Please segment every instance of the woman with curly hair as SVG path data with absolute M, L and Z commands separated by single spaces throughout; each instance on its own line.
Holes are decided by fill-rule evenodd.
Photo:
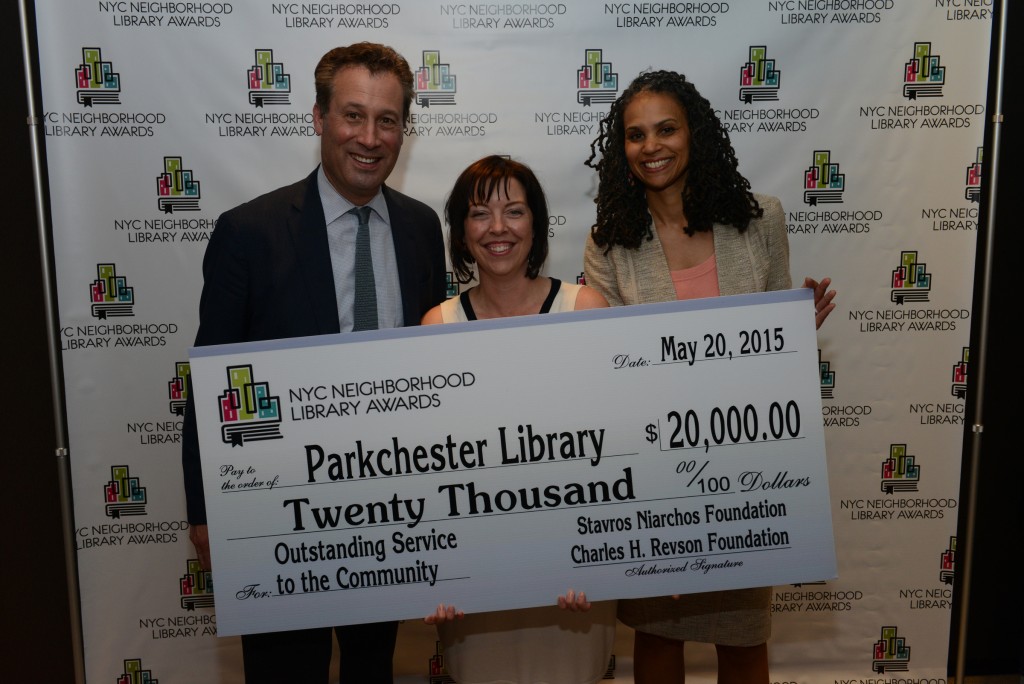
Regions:
M 683 75 L 670 71 L 656 71 L 640 74 L 611 106 L 585 164 L 598 171 L 597 219 L 588 239 L 584 257 L 586 281 L 614 306 L 790 289 L 788 233 L 779 199 L 752 193 L 749 181 L 741 175 L 730 139 L 709 103 Z M 635 629 L 634 672 L 636 684 L 677 683 L 685 680 L 684 645 L 687 640 L 715 644 L 718 657 L 718 681 L 722 684 L 766 684 L 768 680 L 767 640 L 770 635 L 770 587 L 619 601 L 618 618 Z M 835 307 L 828 277 L 819 282 L 809 278 L 803 284 L 814 289 L 816 325 L 820 325 Z

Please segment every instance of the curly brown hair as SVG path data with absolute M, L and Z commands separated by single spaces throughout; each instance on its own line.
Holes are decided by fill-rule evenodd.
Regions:
M 662 93 L 674 97 L 684 109 L 690 133 L 689 160 L 683 198 L 684 213 L 688 223 L 685 232 L 691 236 L 697 231 L 709 231 L 716 222 L 733 226 L 744 232 L 752 219 L 760 217 L 763 211 L 752 194 L 750 183 L 738 170 L 738 162 L 727 132 L 715 114 L 710 103 L 683 74 L 660 70 L 643 73 L 633 80 L 612 105 L 607 116 L 601 121 L 599 134 L 591 144 L 591 154 L 584 164 L 598 171 L 597 217 L 591 232 L 597 246 L 638 248 L 644 239 L 653 239 L 652 219 L 648 211 L 644 186 L 638 182 L 629 168 L 625 155 L 624 112 L 635 96 L 642 92 Z

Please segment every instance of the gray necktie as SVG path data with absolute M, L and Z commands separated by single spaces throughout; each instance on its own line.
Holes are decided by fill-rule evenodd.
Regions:
M 367 330 L 374 330 L 378 328 L 376 292 L 368 225 L 371 209 L 367 206 L 354 208 L 349 212 L 357 215 L 359 223 L 356 238 L 355 261 L 354 269 L 355 275 L 354 304 L 354 331 Z

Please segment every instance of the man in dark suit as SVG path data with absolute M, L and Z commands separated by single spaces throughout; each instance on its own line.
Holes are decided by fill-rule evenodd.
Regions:
M 203 262 L 204 281 L 196 346 L 325 334 L 418 324 L 423 314 L 445 298 L 445 267 L 443 237 L 437 214 L 426 205 L 383 185 L 397 161 L 413 95 L 413 75 L 405 59 L 389 47 L 368 42 L 333 49 L 323 56 L 315 69 L 316 101 L 313 111 L 315 132 L 321 136 L 321 166 L 304 180 L 271 192 L 222 214 L 212 235 Z M 327 684 L 332 653 L 331 628 L 242 636 L 246 684 Z M 346 684 L 390 683 L 397 622 L 334 627 L 341 647 L 341 683 Z M 211 568 L 194 406 L 189 401 L 183 433 L 183 467 L 191 538 L 203 568 Z M 373 278 L 369 294 L 357 284 L 356 234 L 362 224 L 368 224 Z M 375 299 L 376 320 L 366 324 L 365 304 Z M 364 219 L 352 212 L 369 206 Z

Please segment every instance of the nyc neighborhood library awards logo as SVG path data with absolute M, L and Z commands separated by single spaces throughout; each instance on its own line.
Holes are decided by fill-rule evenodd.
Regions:
M 949 543 L 949 547 L 940 554 L 940 565 L 939 580 L 944 584 L 952 585 L 955 577 L 955 565 L 957 541 L 957 536 L 951 536 Z
M 982 172 L 983 148 L 978 146 L 975 161 L 967 167 L 966 176 L 965 200 L 975 203 L 980 203 Z
M 959 232 L 972 232 L 978 229 L 979 208 L 970 202 L 977 203 L 980 198 L 981 166 L 980 162 L 981 148 L 978 148 L 978 162 L 968 167 L 967 172 L 967 184 L 964 194 L 965 199 L 969 203 L 954 207 L 953 202 L 939 206 L 921 207 L 921 220 L 934 232 L 950 235 Z
M 127 659 L 123 661 L 124 670 L 116 680 L 116 684 L 158 684 L 159 680 L 154 677 L 151 670 L 143 668 L 141 659 L 136 658 L 132 659 Z
M 183 416 L 185 407 L 188 397 L 188 389 L 189 385 L 188 380 L 190 376 L 190 362 L 176 362 L 175 367 L 175 376 L 168 382 L 169 409 L 171 414 L 177 416 Z
M 577 102 L 585 106 L 589 106 L 594 103 L 607 104 L 614 102 L 618 92 L 618 74 L 612 71 L 612 64 L 603 60 L 603 54 L 601 49 L 586 49 L 584 63 L 577 71 Z
M 889 443 L 887 455 L 881 460 L 880 468 L 865 465 L 865 477 L 881 474 L 880 480 L 870 480 L 879 483 L 879 490 L 874 489 L 874 484 L 864 483 L 862 487 L 873 492 L 881 491 L 884 496 L 875 495 L 865 498 L 843 498 L 839 500 L 839 510 L 849 510 L 850 521 L 873 523 L 879 521 L 903 524 L 928 524 L 935 520 L 945 520 L 947 511 L 953 517 L 958 504 L 957 498 L 917 494 L 922 483 L 922 468 L 916 455 L 910 453 L 907 443 Z
M 122 91 L 121 74 L 115 71 L 112 61 L 104 60 L 101 47 L 82 47 L 81 52 L 81 62 L 73 62 L 74 81 L 76 102 L 85 110 L 65 111 L 47 111 L 42 114 L 44 134 L 49 137 L 153 137 L 158 126 L 166 123 L 166 114 L 154 112 L 130 111 L 120 111 Z M 97 111 L 94 106 L 101 106 L 104 111 Z
M 156 177 L 157 191 L 157 207 L 160 213 L 156 215 L 114 218 L 112 228 L 114 233 L 126 239 L 128 243 L 142 245 L 172 245 L 176 243 L 202 243 L 208 241 L 216 222 L 214 218 L 205 218 L 201 215 L 186 218 L 172 215 L 176 212 L 200 212 L 200 184 L 194 177 L 193 171 L 185 168 L 180 156 L 162 158 L 163 172 Z M 142 177 L 140 184 L 146 181 Z
M 399 3 L 378 2 L 368 3 L 327 3 L 271 2 L 270 7 L 271 15 L 283 17 L 285 28 L 309 29 L 387 29 L 390 25 L 390 21 L 400 14 L 402 7 Z
M 944 398 L 938 401 L 928 402 L 913 401 L 909 404 L 908 411 L 910 416 L 917 416 L 921 425 L 934 426 L 949 425 L 962 426 L 964 422 L 964 403 L 960 401 L 951 401 Z M 953 364 L 951 393 L 954 398 L 962 400 L 966 397 L 967 385 L 967 361 L 969 353 L 969 348 L 963 346 L 960 360 Z
M 106 552 L 106 547 L 122 547 L 146 545 L 178 544 L 179 533 L 188 531 L 189 526 L 186 520 L 152 520 L 147 513 L 148 498 L 147 488 L 143 486 L 141 478 L 131 473 L 128 465 L 119 465 L 110 466 L 111 479 L 103 485 L 102 499 L 90 499 L 92 506 L 89 510 L 95 510 L 95 504 L 102 500 L 104 516 L 99 522 L 83 522 L 76 530 L 76 547 L 79 552 L 88 549 L 101 549 Z M 126 520 L 126 518 L 140 518 L 137 520 Z
M 252 365 L 227 366 L 228 386 L 219 398 L 220 419 L 222 424 L 222 441 L 233 446 L 243 446 L 245 442 L 275 439 L 281 439 L 280 427 L 281 419 L 279 397 L 270 395 L 269 382 L 254 382 Z
M 899 305 L 909 302 L 928 302 L 931 285 L 931 274 L 927 272 L 927 265 L 918 261 L 918 251 L 901 251 L 900 265 L 892 271 L 892 282 L 891 301 Z
M 719 109 L 714 109 L 716 114 L 727 132 L 731 134 L 806 132 L 810 122 L 820 118 L 821 112 L 817 107 L 795 106 L 782 106 L 770 104 L 780 100 L 781 72 L 774 58 L 769 58 L 767 45 L 753 45 L 748 48 L 747 60 L 740 66 L 738 100 L 747 106 Z
M 120 75 L 113 70 L 113 64 L 109 61 L 103 61 L 101 55 L 101 49 L 97 47 L 87 47 L 82 49 L 83 61 L 75 70 L 75 77 L 78 89 L 77 94 L 77 102 L 89 108 L 95 104 L 105 105 L 120 104 Z
M 527 29 L 553 29 L 556 25 L 556 18 L 567 13 L 567 6 L 563 3 L 513 4 L 490 3 L 442 3 L 439 7 L 441 17 L 451 17 L 451 29 L 475 31 L 485 29 L 503 31 L 507 33 Z
M 189 559 L 186 564 L 186 572 L 180 579 L 180 603 L 182 608 L 189 611 L 193 611 L 197 608 L 213 607 L 215 602 L 213 588 L 212 573 L 201 568 L 198 559 Z
M 888 299 L 897 306 L 892 307 L 853 309 L 848 314 L 849 320 L 858 322 L 860 333 L 910 333 L 930 331 L 935 332 L 947 332 L 956 331 L 959 325 L 967 325 L 970 318 L 970 311 L 966 308 L 949 308 L 938 306 L 906 306 L 904 304 L 929 303 L 933 276 L 927 269 L 927 265 L 919 260 L 918 250 L 905 250 L 900 253 L 899 264 L 888 276 L 889 294 Z
M 780 72 L 775 65 L 775 60 L 766 58 L 767 46 L 749 46 L 749 60 L 741 67 L 739 97 L 740 101 L 750 105 L 753 101 L 777 101 L 779 97 L 779 90 L 781 78 Z
M 575 76 L 571 73 L 565 73 L 559 78 L 560 82 L 572 84 L 570 79 L 574 77 L 576 90 L 576 101 L 581 107 L 550 111 L 534 111 L 534 124 L 544 125 L 544 134 L 548 136 L 580 136 L 592 139 L 601 120 L 607 114 L 607 107 L 589 109 L 593 103 L 604 105 L 614 101 L 618 93 L 618 75 L 613 69 L 612 63 L 605 59 L 602 49 L 593 48 L 585 50 L 583 63 L 575 72 Z
M 216 617 L 213 612 L 197 611 L 198 608 L 212 608 L 214 604 L 212 573 L 201 568 L 198 559 L 186 560 L 186 572 L 179 579 L 179 595 L 182 612 L 165 611 L 156 616 L 138 616 L 138 629 L 148 631 L 150 640 L 177 640 L 213 636 L 217 636 Z
M 840 166 L 835 160 L 830 150 L 823 149 L 812 152 L 812 166 L 802 168 L 803 201 L 810 209 L 787 212 L 787 230 L 789 234 L 824 235 L 866 235 L 884 219 L 883 210 L 834 208 L 819 207 L 823 205 L 843 204 L 846 187 L 846 174 L 840 172 Z
M 130 322 L 121 323 L 106 322 L 94 324 L 61 325 L 61 351 L 95 348 L 126 347 L 149 347 L 166 346 L 168 336 L 178 333 L 178 326 L 174 323 L 152 323 Z M 90 283 L 89 296 L 92 317 L 104 321 L 110 318 L 135 317 L 134 287 L 129 286 L 126 276 L 118 275 L 115 263 L 96 264 L 97 278 Z
M 832 403 L 837 381 L 837 373 L 832 366 L 831 362 L 823 359 L 821 350 L 819 348 L 819 374 L 820 394 L 823 401 L 822 410 L 823 424 L 825 428 L 837 428 L 860 427 L 862 418 L 869 416 L 873 413 L 873 407 L 869 404 L 848 404 Z
M 873 648 L 872 671 L 881 674 L 891 671 L 907 671 L 910 659 L 910 648 L 906 643 L 905 637 L 898 637 L 898 627 L 892 626 L 882 627 L 880 639 L 875 643 Z
M 455 71 L 449 62 L 442 61 L 441 50 L 430 49 L 422 51 L 422 64 L 414 73 L 415 103 L 424 109 L 410 112 L 404 134 L 409 137 L 484 137 L 488 132 L 488 126 L 498 124 L 498 114 L 481 110 L 463 111 L 455 108 L 456 80 Z M 430 111 L 431 106 L 444 105 L 441 111 Z
M 144 446 L 156 446 L 181 443 L 181 435 L 183 427 L 182 418 L 188 396 L 188 380 L 190 373 L 190 364 L 186 362 L 176 362 L 175 367 L 176 376 L 168 382 L 169 411 L 178 419 L 159 419 L 149 416 L 138 419 L 133 418 L 127 422 L 127 434 L 134 440 L 137 435 L 138 444 Z
M 170 214 L 176 211 L 199 211 L 200 183 L 193 178 L 193 170 L 185 169 L 180 156 L 163 157 L 164 168 L 162 173 L 156 177 L 158 197 L 158 209 L 165 213 Z
M 648 29 L 666 27 L 678 27 L 709 28 L 717 26 L 718 18 L 732 10 L 732 4 L 728 2 L 675 2 L 655 3 L 603 2 L 604 14 L 614 16 L 616 28 L 627 29 Z
M 923 99 L 932 100 L 944 97 L 946 67 L 941 65 L 939 56 L 932 53 L 930 42 L 916 42 L 913 47 L 914 55 L 909 61 L 902 63 L 902 97 L 909 102 L 902 104 L 881 104 L 859 105 L 858 115 L 869 120 L 871 131 L 903 131 L 933 129 L 966 129 L 975 124 L 983 124 L 980 118 L 986 110 L 983 103 L 968 103 L 919 102 Z M 980 117 L 974 122 L 973 117 Z
M 823 361 L 821 350 L 818 350 L 819 364 L 820 393 L 821 399 L 832 399 L 835 386 L 835 371 L 831 370 L 831 365 L 829 361 Z
M 204 112 L 204 123 L 210 128 L 216 127 L 216 136 L 223 138 L 315 137 L 312 111 L 299 111 L 292 109 L 279 109 L 267 112 L 267 107 L 283 107 L 291 105 L 291 91 L 290 74 L 286 73 L 284 62 L 275 60 L 273 49 L 259 48 L 254 50 L 253 62 L 246 68 L 246 95 L 251 109 L 242 111 Z M 240 86 L 238 99 L 233 101 L 240 101 L 242 90 Z
M 915 456 L 907 454 L 907 444 L 891 444 L 889 456 L 882 462 L 881 475 L 881 491 L 887 494 L 892 494 L 896 492 L 917 492 L 920 479 L 920 466 L 915 463 Z
M 906 99 L 913 100 L 923 97 L 942 97 L 945 80 L 945 67 L 940 65 L 940 56 L 932 54 L 932 46 L 930 42 L 916 42 L 913 49 L 914 55 L 904 66 L 904 79 L 903 94 Z
M 104 486 L 104 494 L 106 502 L 105 511 L 107 517 L 117 519 L 126 516 L 138 516 L 146 514 L 146 488 L 141 486 L 139 477 L 130 477 L 128 465 L 116 465 L 111 467 L 111 480 Z
M 134 289 L 128 285 L 126 277 L 117 275 L 115 264 L 111 263 L 97 264 L 97 279 L 90 284 L 91 311 L 92 317 L 103 320 L 112 317 L 134 317 Z
M 416 103 L 424 107 L 435 105 L 455 105 L 456 77 L 451 71 L 450 64 L 441 62 L 440 51 L 436 50 L 424 50 L 422 54 L 422 64 L 415 73 L 415 81 Z
M 969 347 L 963 347 L 961 359 L 956 362 L 953 366 L 952 373 L 952 380 L 951 395 L 959 399 L 966 398 L 967 388 L 969 351 Z
M 98 0 L 98 11 L 111 17 L 114 26 L 124 28 L 165 28 L 175 31 L 188 27 L 217 28 L 222 27 L 222 19 L 233 13 L 234 8 L 233 3 L 214 1 L 180 2 L 141 2 L 121 0 Z
M 956 537 L 950 537 L 950 549 L 943 551 L 939 560 L 939 564 L 941 569 L 939 578 L 942 583 L 938 585 L 928 583 L 917 586 L 906 586 L 899 589 L 899 599 L 907 599 L 907 607 L 911 610 L 917 611 L 928 610 L 949 611 L 952 606 L 952 590 L 942 584 L 951 584 L 953 577 L 953 551 L 955 551 Z M 948 578 L 947 582 L 942 578 Z
M 804 171 L 804 203 L 810 206 L 816 206 L 822 204 L 842 203 L 845 189 L 845 174 L 839 173 L 839 164 L 831 161 L 831 152 L 827 150 L 816 150 L 813 154 L 813 164 Z
M 430 657 L 428 661 L 428 680 L 429 684 L 456 684 L 455 681 L 448 672 L 445 661 L 443 647 L 440 641 L 435 641 L 435 654 Z
M 269 49 L 255 49 L 255 62 L 248 71 L 249 103 L 258 108 L 268 105 L 290 105 L 290 75 L 285 73 L 283 64 L 273 60 L 273 51 Z
M 138 445 L 149 446 L 156 446 L 168 444 L 180 444 L 183 425 L 182 418 L 188 397 L 190 366 L 189 362 L 176 362 L 175 367 L 175 376 L 167 383 L 168 411 L 178 419 L 160 419 L 149 416 L 139 419 L 133 419 L 127 422 L 127 433 L 134 439 L 137 434 Z
M 864 592 L 859 589 L 834 589 L 827 586 L 825 582 L 809 582 L 783 587 L 774 587 L 772 591 L 771 610 L 772 614 L 787 613 L 830 613 L 851 612 L 864 598 Z
M 883 20 L 883 12 L 891 10 L 898 5 L 898 0 L 861 0 L 857 2 L 827 2 L 803 0 L 768 0 L 768 11 L 777 12 L 781 24 L 798 26 L 817 25 L 823 28 L 827 25 L 831 27 L 837 24 L 878 24 Z

